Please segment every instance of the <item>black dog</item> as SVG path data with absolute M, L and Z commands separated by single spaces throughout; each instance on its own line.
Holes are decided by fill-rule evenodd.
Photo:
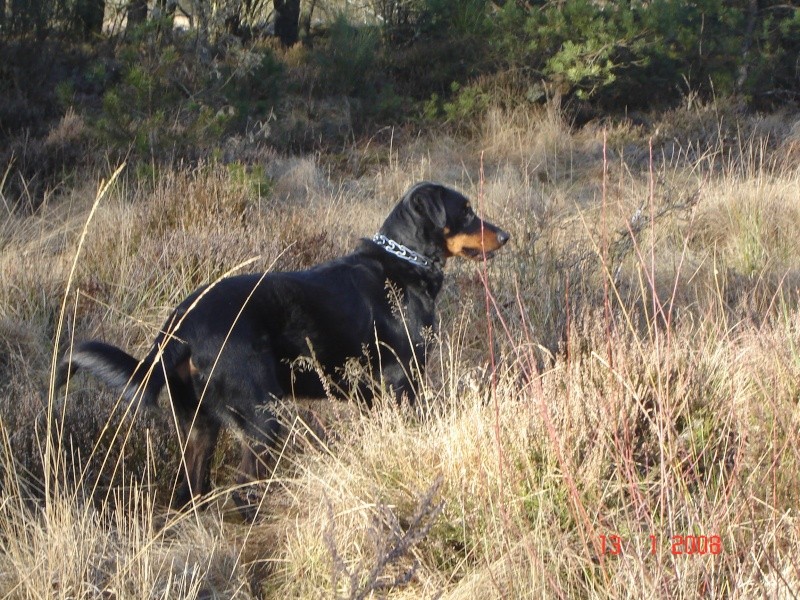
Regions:
M 443 282 L 443 268 L 447 257 L 458 256 L 474 259 L 489 257 L 509 240 L 509 234 L 476 216 L 464 195 L 441 185 L 424 182 L 413 186 L 395 207 L 372 240 L 363 240 L 353 253 L 304 271 L 233 276 L 196 290 L 171 313 L 148 355 L 141 362 L 114 346 L 93 340 L 78 346 L 60 363 L 56 384 L 60 387 L 81 367 L 121 392 L 126 401 L 153 406 L 164 384 L 181 428 L 185 476 L 172 504 L 179 507 L 209 490 L 209 464 L 221 426 L 232 426 L 244 436 L 238 481 L 244 483 L 257 479 L 262 472 L 260 456 L 275 440 L 281 429 L 271 406 L 287 395 L 322 398 L 338 390 L 354 389 L 344 370 L 347 362 L 358 359 L 397 399 L 406 394 L 412 402 L 415 396 L 411 374 L 425 366 L 425 331 L 434 326 L 434 302 Z M 357 389 L 369 404 L 375 387 L 360 383 Z M 235 495 L 244 513 L 246 501 Z

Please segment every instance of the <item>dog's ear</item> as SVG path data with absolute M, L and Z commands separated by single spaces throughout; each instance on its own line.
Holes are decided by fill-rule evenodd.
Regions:
M 423 183 L 416 186 L 410 190 L 408 200 L 411 207 L 415 212 L 430 220 L 436 228 L 444 228 L 446 224 L 446 213 L 443 196 L 446 190 L 441 186 L 427 183 Z

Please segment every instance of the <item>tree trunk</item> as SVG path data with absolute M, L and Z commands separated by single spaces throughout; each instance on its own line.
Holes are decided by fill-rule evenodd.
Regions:
M 307 5 L 307 12 L 303 19 L 304 43 L 308 43 L 311 39 L 311 31 L 313 15 L 317 0 L 312 0 L 309 7 Z
M 273 0 L 275 16 L 275 33 L 278 37 L 283 45 L 287 47 L 294 45 L 299 39 L 300 0 Z
M 754 36 L 759 9 L 758 0 L 749 0 L 748 5 L 746 25 L 742 43 L 742 55 L 735 84 L 735 90 L 738 95 L 743 91 L 749 74 L 749 66 L 750 54 L 754 39 Z
M 127 14 L 127 29 L 143 24 L 147 18 L 147 0 L 129 0 L 126 8 Z
M 177 4 L 175 0 L 157 0 L 153 8 L 153 17 L 157 20 L 157 24 L 156 24 L 159 34 L 166 32 L 171 32 L 174 26 L 174 18 Z
M 75 5 L 75 17 L 74 24 L 84 36 L 98 35 L 102 33 L 105 9 L 105 0 L 79 0 Z
M 162 17 L 173 18 L 175 13 L 177 4 L 176 0 L 158 0 L 156 5 L 159 9 L 160 13 Z

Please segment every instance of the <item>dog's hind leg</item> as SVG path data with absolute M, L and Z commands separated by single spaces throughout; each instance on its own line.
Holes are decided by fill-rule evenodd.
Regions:
M 200 411 L 215 418 L 216 422 L 236 429 L 242 440 L 242 453 L 236 480 L 239 486 L 232 495 L 243 517 L 252 521 L 257 509 L 257 503 L 253 501 L 255 486 L 249 485 L 265 478 L 274 464 L 269 462 L 270 449 L 275 447 L 281 433 L 281 426 L 274 410 L 274 403 L 283 397 L 283 391 L 278 381 L 275 365 L 276 361 L 270 349 L 263 346 L 256 351 L 251 345 L 242 343 L 229 343 L 229 348 L 215 357 L 194 356 L 192 360 L 192 380 L 199 397 Z M 204 438 L 200 437 L 192 448 L 200 448 Z M 191 484 L 199 481 L 189 477 Z
M 173 497 L 172 506 L 177 509 L 188 505 L 195 499 L 209 492 L 210 488 L 210 465 L 216 445 L 220 429 L 219 421 L 199 412 L 194 418 L 188 418 L 181 423 L 182 433 L 182 455 L 180 467 L 182 474 L 182 479 Z
M 238 382 L 235 402 L 230 397 L 227 407 L 238 426 L 241 436 L 241 459 L 238 467 L 236 480 L 238 488 L 233 497 L 243 517 L 250 521 L 254 519 L 258 506 L 256 487 L 249 484 L 263 480 L 269 476 L 276 463 L 273 455 L 284 429 L 276 415 L 275 404 L 284 395 L 278 383 L 270 360 L 262 360 L 261 364 L 266 366 L 259 370 L 253 370 L 246 379 Z
M 244 437 L 241 443 L 241 459 L 238 467 L 237 482 L 240 487 L 234 497 L 240 512 L 245 519 L 251 521 L 256 517 L 258 499 L 253 487 L 247 484 L 264 480 L 270 475 L 276 464 L 274 453 L 284 429 L 277 418 L 268 405 L 261 404 L 254 407 L 244 425 Z
M 187 361 L 176 368 L 174 376 L 170 378 L 168 383 L 171 403 L 180 429 L 179 439 L 181 454 L 180 472 L 181 480 L 172 498 L 172 508 L 182 508 L 198 497 L 210 491 L 210 465 L 221 427 L 219 419 L 205 411 L 198 400 L 191 379 L 191 361 Z

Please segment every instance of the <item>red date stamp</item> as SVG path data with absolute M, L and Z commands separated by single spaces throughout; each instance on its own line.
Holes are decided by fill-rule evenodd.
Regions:
M 721 536 L 717 535 L 673 535 L 668 540 L 670 553 L 675 556 L 682 555 L 690 556 L 719 555 L 724 551 Z M 621 536 L 613 534 L 607 535 L 599 534 L 600 551 L 601 555 L 616 556 L 623 555 L 625 542 Z M 651 555 L 657 554 L 659 547 L 662 542 L 660 536 L 652 534 L 649 537 L 650 545 L 649 549 Z

